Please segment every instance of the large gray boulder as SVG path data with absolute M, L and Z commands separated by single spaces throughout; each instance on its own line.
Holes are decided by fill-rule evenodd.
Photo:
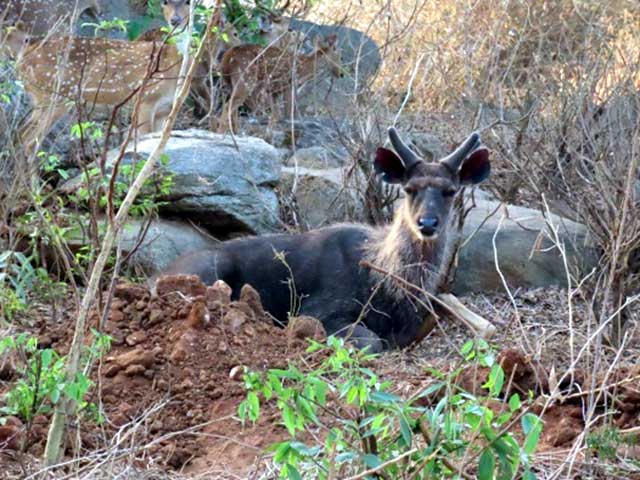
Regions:
M 337 116 L 346 111 L 346 106 L 353 102 L 354 98 L 365 92 L 372 78 L 379 70 L 382 60 L 379 48 L 375 41 L 362 32 L 348 27 L 336 25 L 321 25 L 293 18 L 291 22 L 291 28 L 304 33 L 312 41 L 318 36 L 325 37 L 331 34 L 338 34 L 338 47 L 341 53 L 341 60 L 345 73 L 342 78 L 336 78 L 327 73 L 323 75 L 317 75 L 300 90 L 296 99 L 297 108 L 301 114 L 317 116 L 321 112 L 328 110 Z
M 305 230 L 321 227 L 350 220 L 359 219 L 362 213 L 362 208 L 358 199 L 355 189 L 345 181 L 345 169 L 340 167 L 323 169 L 311 168 L 304 166 L 304 161 L 302 166 L 283 166 L 282 186 L 284 202 L 290 204 L 291 210 L 295 212 L 297 223 Z
M 159 171 L 172 176 L 173 184 L 168 195 L 159 195 L 158 200 L 166 203 L 161 208 L 161 213 L 166 216 L 174 216 L 196 222 L 215 234 L 226 235 L 237 232 L 248 233 L 265 233 L 275 231 L 279 224 L 279 206 L 275 189 L 280 178 L 281 161 L 279 151 L 259 138 L 221 135 L 199 130 L 173 131 L 164 152 L 168 159 L 166 165 L 158 167 Z M 146 158 L 159 142 L 160 134 L 150 134 L 140 139 L 134 151 L 133 146 L 129 146 L 122 164 L 129 164 Z M 71 192 L 82 184 L 82 177 L 76 177 L 65 184 L 61 190 Z M 106 165 L 111 165 L 118 151 L 111 151 Z
M 382 62 L 380 51 L 378 46 L 374 40 L 358 30 L 339 25 L 322 25 L 311 22 L 292 18 L 291 23 L 291 29 L 304 33 L 309 39 L 314 40 L 316 36 L 326 37 L 332 34 L 338 35 L 338 47 L 340 48 L 343 65 L 354 75 L 351 79 L 352 88 L 364 85 L 366 81 L 376 74 Z M 359 79 L 359 84 L 354 83 Z
M 127 256 L 133 251 L 128 264 L 141 274 L 150 276 L 163 270 L 174 260 L 183 253 L 196 250 L 214 248 L 218 242 L 189 224 L 184 222 L 161 219 L 153 220 L 145 231 L 146 223 L 136 217 L 128 220 L 120 236 L 119 245 L 123 256 Z M 89 239 L 81 236 L 69 238 L 69 244 L 72 249 L 78 248 L 89 243 Z M 99 224 L 101 228 L 105 225 L 105 220 L 101 218 Z M 74 230 L 79 235 L 83 232 L 80 230 Z
M 577 271 L 588 272 L 597 265 L 597 252 L 589 242 L 587 229 L 581 224 L 551 214 L 546 220 L 539 211 L 522 207 L 501 204 L 481 194 L 476 206 L 470 213 L 466 220 L 463 233 L 465 239 L 470 238 L 460 251 L 459 263 L 453 288 L 456 294 L 493 291 L 505 289 L 500 276 L 501 272 L 509 288 L 523 287 L 528 288 L 554 285 L 567 286 L 567 274 L 562 256 L 553 241 L 552 226 L 565 250 L 570 272 L 573 276 Z

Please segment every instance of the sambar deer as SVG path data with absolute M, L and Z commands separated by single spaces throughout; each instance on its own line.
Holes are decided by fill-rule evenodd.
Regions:
M 361 348 L 368 346 L 374 352 L 389 347 L 403 347 L 422 339 L 433 325 L 428 300 L 407 293 L 405 284 L 415 285 L 434 295 L 446 268 L 453 240 L 450 230 L 454 201 L 462 186 L 480 183 L 490 175 L 489 151 L 480 145 L 479 134 L 473 133 L 452 154 L 436 162 L 426 163 L 404 144 L 394 129 L 390 127 L 389 136 L 396 153 L 383 147 L 377 150 L 374 167 L 384 182 L 403 186 L 406 195 L 390 226 L 372 227 L 359 224 L 340 224 L 300 234 L 278 234 L 230 240 L 222 243 L 216 249 L 196 251 L 179 257 L 163 274 L 196 274 L 207 284 L 222 280 L 231 286 L 235 299 L 245 284 L 253 286 L 259 292 L 265 309 L 284 325 L 292 315 L 308 315 L 320 319 L 329 335 L 348 336 Z M 300 310 L 292 312 L 291 298 L 295 293 Z M 368 269 L 365 262 L 377 267 Z
M 101 6 L 98 0 L 0 0 L 0 24 L 18 26 L 24 32 L 30 35 L 37 36 L 49 35 L 58 23 L 70 17 L 78 17 L 87 10 L 96 18 L 101 12 Z
M 17 60 L 17 74 L 33 102 L 33 110 L 20 130 L 20 137 L 27 155 L 33 153 L 33 149 L 47 134 L 55 122 L 79 103 L 92 107 L 96 105 L 116 106 L 128 102 L 138 94 L 141 100 L 138 122 L 135 126 L 140 134 L 157 131 L 170 111 L 177 85 L 184 48 L 188 48 L 188 41 L 178 45 L 166 45 L 153 42 L 132 42 L 111 39 L 74 37 L 30 38 L 18 30 L 13 30 L 8 35 L 8 43 Z M 189 18 L 189 4 L 183 0 L 164 0 L 163 8 L 172 25 L 181 28 Z
M 264 48 L 259 45 L 249 44 L 231 48 L 224 53 L 222 60 L 222 76 L 231 89 L 231 94 L 223 109 L 219 122 L 219 132 L 225 132 L 228 123 L 234 132 L 237 127 L 237 110 L 242 104 L 256 113 L 265 100 L 274 105 L 280 95 L 284 96 L 285 114 L 291 113 L 296 88 L 312 78 L 317 72 L 320 65 L 327 65 L 334 76 L 340 78 L 343 74 L 339 49 L 337 45 L 337 35 L 331 34 L 323 42 L 316 38 L 314 51 L 306 55 L 295 55 L 274 45 Z M 276 108 L 271 114 L 277 118 Z

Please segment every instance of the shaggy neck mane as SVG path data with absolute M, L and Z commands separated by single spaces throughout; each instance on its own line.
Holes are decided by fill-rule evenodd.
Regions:
M 366 257 L 373 265 L 429 292 L 434 292 L 442 273 L 444 252 L 442 246 L 446 244 L 447 228 L 443 229 L 435 241 L 426 241 L 417 239 L 406 223 L 406 216 L 399 210 L 390 226 L 376 231 L 368 246 Z M 383 273 L 372 271 L 373 275 L 382 282 L 382 287 L 389 294 L 398 299 L 407 298 L 406 286 L 401 285 L 398 281 Z

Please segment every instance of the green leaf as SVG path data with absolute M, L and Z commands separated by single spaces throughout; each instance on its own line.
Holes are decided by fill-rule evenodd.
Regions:
M 248 411 L 248 415 L 249 419 L 253 422 L 257 421 L 259 416 L 260 404 L 258 396 L 255 392 L 249 392 L 247 396 Z
M 499 364 L 494 364 L 491 370 L 487 382 L 483 386 L 483 388 L 487 388 L 491 396 L 495 396 L 499 395 L 503 387 L 505 378 L 503 370 Z
M 522 416 L 521 423 L 524 434 L 528 435 L 531 431 L 540 421 L 540 420 L 536 415 L 529 413 Z
M 404 442 L 408 449 L 411 447 L 412 433 L 410 426 L 406 418 L 402 414 L 399 418 L 400 427 L 400 431 Z
M 49 368 L 53 356 L 53 352 L 52 350 L 47 348 L 41 351 L 41 359 L 42 369 L 45 370 Z
M 461 347 L 460 354 L 465 357 L 472 351 L 474 344 L 473 340 L 469 340 Z
M 363 461 L 368 468 L 375 468 L 379 467 L 382 463 L 382 462 L 377 455 L 371 454 L 367 454 L 363 455 Z
M 346 397 L 346 402 L 350 404 L 354 403 L 358 395 L 359 391 L 359 389 L 357 385 L 353 385 L 348 389 Z
M 50 394 L 50 399 L 53 404 L 55 404 L 59 401 L 60 395 L 60 390 L 56 388 Z
M 536 480 L 536 476 L 531 470 L 527 470 L 524 474 L 523 476 L 523 480 Z
M 287 464 L 287 470 L 288 478 L 292 480 L 302 480 L 302 477 L 298 471 L 293 465 L 289 464 Z
M 336 462 L 338 463 L 342 463 L 349 462 L 356 458 L 358 456 L 353 452 L 343 452 L 345 453 L 341 453 L 336 456 Z
M 294 411 L 289 405 L 285 405 L 282 412 L 283 420 L 286 428 L 291 436 L 295 436 L 296 426 L 295 428 L 296 422 L 296 416 Z
M 275 449 L 274 460 L 277 463 L 283 463 L 287 457 L 289 453 L 290 449 L 290 442 L 286 441 L 285 442 L 277 443 L 271 447 Z
M 535 416 L 531 414 L 527 414 L 536 419 L 536 423 L 529 426 L 529 430 L 525 439 L 523 446 L 523 450 L 529 455 L 535 452 L 537 446 L 539 441 L 542 430 L 542 421 Z M 525 421 L 523 416 L 523 431 Z
M 493 454 L 489 449 L 485 449 L 482 453 L 479 460 L 478 480 L 493 480 L 494 476 L 495 464 L 495 459 Z
M 506 412 L 502 414 L 496 419 L 496 423 L 499 425 L 503 425 L 504 424 L 511 419 L 512 415 L 512 413 L 510 412 Z
M 443 388 L 446 384 L 441 382 L 438 382 L 431 385 L 421 392 L 416 398 L 422 398 L 426 396 L 428 396 L 434 393 Z
M 387 392 L 381 391 L 375 391 L 371 393 L 370 398 L 373 401 L 380 403 L 400 403 L 401 399 L 395 395 Z
M 315 399 L 318 404 L 322 406 L 326 405 L 326 393 L 328 388 L 327 384 L 319 380 L 315 382 L 314 387 Z
M 521 401 L 518 393 L 514 393 L 510 398 L 508 402 L 509 407 L 511 412 L 513 412 L 521 408 Z

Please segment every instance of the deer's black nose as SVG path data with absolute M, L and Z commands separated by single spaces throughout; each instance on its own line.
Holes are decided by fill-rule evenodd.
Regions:
M 175 27 L 179 26 L 182 22 L 182 17 L 178 16 L 173 16 L 170 21 L 172 26 Z
M 423 217 L 418 220 L 418 227 L 423 235 L 427 236 L 431 236 L 435 234 L 439 223 L 437 217 Z

